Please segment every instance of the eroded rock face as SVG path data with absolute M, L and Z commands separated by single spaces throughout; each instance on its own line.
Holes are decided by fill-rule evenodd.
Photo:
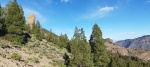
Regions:
M 33 27 L 33 23 L 34 25 L 35 21 L 36 18 L 34 14 L 30 14 L 28 18 L 28 23 L 30 27 L 31 30 Z

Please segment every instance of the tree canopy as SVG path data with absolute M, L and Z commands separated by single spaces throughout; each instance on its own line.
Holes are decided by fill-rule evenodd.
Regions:
M 91 34 L 89 42 L 91 47 L 91 52 L 93 56 L 93 62 L 95 67 L 106 67 L 107 65 L 110 61 L 110 60 L 107 54 L 106 47 L 104 44 L 104 41 L 102 37 L 102 33 L 100 29 L 96 23 L 92 29 L 92 34 Z
M 91 51 L 90 46 L 87 41 L 85 35 L 83 28 L 79 29 L 76 27 L 75 30 L 73 37 L 71 40 L 71 42 L 70 46 L 71 52 L 73 55 L 72 60 L 71 58 L 71 62 L 70 62 L 72 67 L 93 67 L 93 62 L 91 60 L 91 53 L 90 55 Z
M 24 13 L 22 7 L 18 5 L 17 1 L 16 0 L 12 2 L 10 2 L 8 3 L 6 11 L 5 21 L 7 34 L 6 35 L 6 39 L 13 42 L 15 44 L 23 44 L 24 42 L 24 37 L 25 39 L 24 35 L 24 31 L 25 21 Z
M 5 34 L 6 32 L 5 25 L 4 21 L 5 23 L 4 16 L 4 10 L 1 6 L 1 3 L 0 5 L 0 33 L 1 31 L 0 36 L 1 36 Z

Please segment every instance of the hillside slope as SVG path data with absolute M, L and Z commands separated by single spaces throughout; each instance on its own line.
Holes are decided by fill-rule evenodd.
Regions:
M 68 54 L 66 49 L 62 49 L 58 47 L 54 44 L 50 42 L 48 42 L 45 40 L 40 41 L 36 39 L 33 36 L 30 41 L 27 44 L 27 46 L 15 46 L 13 45 L 9 42 L 5 40 L 1 40 L 0 38 L 0 67 L 52 67 L 65 66 L 64 63 L 65 59 L 64 61 L 63 57 L 66 52 Z M 21 57 L 20 59 L 16 59 L 19 58 L 19 54 Z M 15 55 L 16 54 L 18 55 Z

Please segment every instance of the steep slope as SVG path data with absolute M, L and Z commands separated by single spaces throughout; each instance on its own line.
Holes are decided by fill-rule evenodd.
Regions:
M 146 35 L 138 38 L 132 39 L 123 40 L 116 42 L 117 45 L 127 48 L 136 48 L 140 49 L 138 48 L 143 49 L 150 49 L 150 35 Z

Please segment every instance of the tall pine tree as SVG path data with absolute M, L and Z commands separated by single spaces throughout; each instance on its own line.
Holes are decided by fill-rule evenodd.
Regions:
M 4 17 L 4 10 L 1 6 L 1 3 L 0 6 L 0 33 L 1 31 L 0 36 L 5 34 L 6 30 L 5 30 Z
M 64 48 L 66 48 L 69 42 L 69 40 L 67 34 L 63 34 L 65 35 L 61 34 L 59 37 L 60 42 L 59 47 Z
M 0 31 L 2 31 L 3 22 L 2 15 L 2 8 L 0 3 Z
M 23 10 L 21 6 L 19 6 L 16 0 L 12 1 L 14 2 L 9 2 L 7 5 L 6 16 L 5 17 L 5 21 L 7 33 L 6 39 L 13 42 L 13 43 L 18 44 L 23 44 L 24 42 L 25 36 L 23 34 L 25 23 L 25 19 Z
M 37 20 L 36 24 L 33 24 L 33 29 L 30 29 L 32 34 L 34 34 L 34 35 L 38 40 L 42 40 L 44 38 L 44 34 L 41 27 L 40 22 Z
M 72 37 L 70 48 L 71 48 L 71 52 L 73 55 L 73 56 L 70 62 L 71 66 L 72 67 L 93 67 L 93 64 L 90 58 L 91 58 L 91 54 L 90 56 L 91 50 L 90 46 L 87 41 L 82 27 L 82 29 L 78 29 L 76 26 L 75 31 L 73 38 Z
M 110 60 L 106 51 L 106 46 L 104 45 L 104 41 L 102 37 L 102 33 L 100 29 L 97 24 L 95 24 L 92 30 L 92 34 L 91 34 L 89 42 L 91 46 L 91 52 L 93 55 L 93 62 L 95 67 L 106 67 L 107 65 L 110 61 Z

